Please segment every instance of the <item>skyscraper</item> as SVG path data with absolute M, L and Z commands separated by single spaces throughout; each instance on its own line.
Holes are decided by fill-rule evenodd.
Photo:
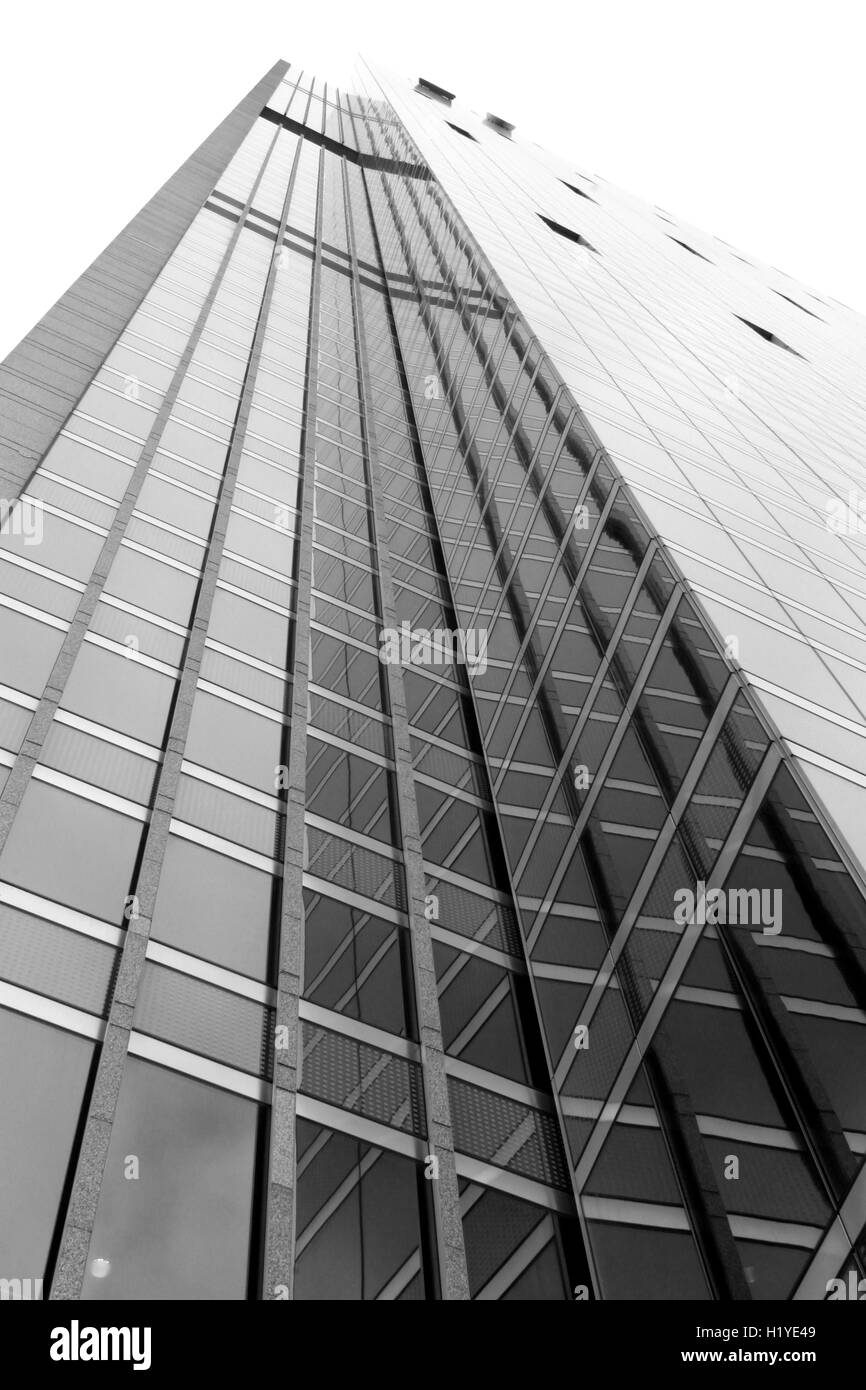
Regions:
M 864 322 L 853 313 L 524 142 L 504 117 L 474 114 L 430 79 L 405 84 L 366 68 L 352 96 L 278 63 L 5 362 L 0 467 L 0 1047 L 16 1061 L 0 1081 L 0 1293 L 70 1299 L 826 1299 L 866 1274 L 866 878 L 866 555 L 859 498 Z

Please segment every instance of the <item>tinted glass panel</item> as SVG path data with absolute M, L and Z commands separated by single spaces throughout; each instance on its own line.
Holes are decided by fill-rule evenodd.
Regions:
M 302 1300 L 367 1300 L 396 1297 L 421 1271 L 420 1244 L 421 1233 L 418 1200 L 418 1165 L 408 1159 L 304 1121 L 298 1121 L 298 1235 L 295 1298 Z
M 0 1010 L 0 1055 L 16 1064 L 0 1067 L 0 1110 L 5 1118 L 0 1128 L 0 1277 L 28 1279 L 43 1277 L 95 1044 L 89 1040 L 8 1010 Z
M 60 649 L 64 636 L 64 632 L 4 607 L 0 607 L 0 650 L 2 654 L 2 682 L 15 689 L 37 696 L 41 695 Z
M 250 1101 L 130 1056 L 127 1061 L 102 1183 L 82 1297 L 95 1300 L 136 1299 L 245 1299 L 255 1157 L 257 1106 Z M 127 1178 L 130 1154 L 138 1158 L 138 1179 Z
M 136 660 L 85 642 L 82 646 L 64 689 L 62 708 L 153 745 L 161 745 L 175 685 L 173 678 L 144 665 Z M 136 620 L 130 616 L 131 633 Z
M 251 786 L 273 794 L 276 786 L 276 770 L 281 761 L 282 724 L 261 717 L 224 699 L 199 691 L 195 699 L 185 752 L 187 759 Z
M 39 781 L 32 781 L 25 793 L 0 860 L 0 878 L 118 926 L 123 922 L 124 902 L 129 889 L 144 828 L 142 822 Z
M 196 587 L 196 578 L 126 546 L 121 546 L 114 561 L 105 586 L 105 592 L 175 622 L 185 624 L 189 619 Z
M 261 979 L 266 976 L 272 881 L 267 873 L 172 835 L 168 842 L 153 919 L 152 936 L 170 945 L 246 975 Z

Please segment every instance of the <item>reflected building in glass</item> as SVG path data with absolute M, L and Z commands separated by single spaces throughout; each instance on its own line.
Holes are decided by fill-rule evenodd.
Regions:
M 463 109 L 446 89 L 365 69 L 352 96 L 278 63 L 12 354 L 0 371 L 0 1047 L 13 1060 L 0 1081 L 0 1295 L 73 1299 L 819 1300 L 865 1272 L 866 1178 L 866 505 L 860 513 L 864 320 L 520 139 L 508 120 Z

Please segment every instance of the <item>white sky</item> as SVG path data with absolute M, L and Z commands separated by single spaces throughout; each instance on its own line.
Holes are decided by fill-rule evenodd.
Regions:
M 472 0 L 320 0 L 302 7 L 270 0 L 17 0 L 6 10 L 0 72 L 0 124 L 4 146 L 0 198 L 0 360 L 279 57 L 349 87 L 357 51 L 413 79 L 422 75 L 450 89 L 469 107 L 514 121 L 519 134 L 568 157 L 578 169 L 601 176 L 865 313 L 864 70 L 866 7 L 854 0 L 732 0 L 710 6 L 703 0 L 522 0 L 511 4 Z

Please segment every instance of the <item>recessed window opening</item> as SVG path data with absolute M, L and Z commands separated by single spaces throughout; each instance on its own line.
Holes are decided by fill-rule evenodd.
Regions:
M 545 224 L 553 231 L 559 235 L 598 254 L 595 247 L 585 238 L 579 233 L 539 213 L 538 215 Z
M 589 201 L 597 203 L 597 200 L 580 188 L 564 180 L 560 180 L 564 185 L 576 194 Z
M 706 261 L 708 263 L 713 264 L 706 256 L 678 238 L 669 235 L 669 239 L 673 241 L 684 249 L 688 251 L 695 256 Z
M 792 354 L 802 358 L 803 355 L 782 340 L 776 335 L 770 331 L 736 314 L 735 317 L 763 339 Z
M 452 104 L 455 94 L 450 92 L 425 78 L 419 78 L 418 82 L 414 90 L 418 93 L 428 98 L 439 102 L 448 106 Z
M 491 113 L 488 113 L 484 122 L 501 135 L 506 138 L 510 139 L 514 130 L 514 125 Z
M 465 137 L 477 143 L 476 137 L 463 128 L 447 120 L 446 124 L 453 130 Z
M 805 313 L 819 321 L 824 322 L 818 315 L 787 295 L 779 291 L 773 291 L 779 296 Z

